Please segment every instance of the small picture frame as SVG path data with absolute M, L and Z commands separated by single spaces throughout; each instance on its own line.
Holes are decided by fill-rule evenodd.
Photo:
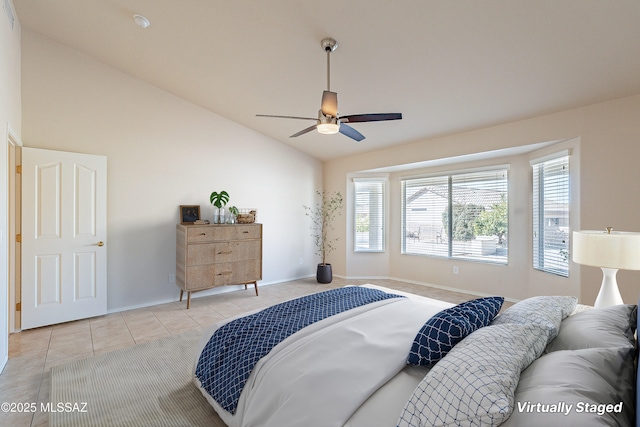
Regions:
M 200 219 L 200 205 L 180 205 L 179 211 L 180 213 L 180 223 L 184 225 L 188 225 L 193 224 Z

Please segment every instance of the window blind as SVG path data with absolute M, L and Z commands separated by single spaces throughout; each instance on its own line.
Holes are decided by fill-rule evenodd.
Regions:
M 568 277 L 569 273 L 569 223 L 570 191 L 569 156 L 565 152 L 562 156 L 532 163 L 533 177 L 533 268 L 557 275 Z
M 355 252 L 383 252 L 385 249 L 385 220 L 384 216 L 385 206 L 385 179 L 380 178 L 370 179 L 354 178 L 355 201 L 354 248 Z
M 402 246 L 403 253 L 441 257 L 456 258 L 484 262 L 506 264 L 508 257 L 508 211 L 507 207 L 508 193 L 508 169 L 501 168 L 418 178 L 408 178 L 402 181 L 402 217 L 403 221 Z

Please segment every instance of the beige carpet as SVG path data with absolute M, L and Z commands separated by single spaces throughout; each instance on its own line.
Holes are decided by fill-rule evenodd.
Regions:
M 191 380 L 193 363 L 196 356 L 196 347 L 203 332 L 198 330 L 54 367 L 51 373 L 51 391 L 50 396 L 52 404 L 69 403 L 71 409 L 86 410 L 86 412 L 55 412 L 50 414 L 50 427 L 65 426 L 201 426 L 226 427 Z

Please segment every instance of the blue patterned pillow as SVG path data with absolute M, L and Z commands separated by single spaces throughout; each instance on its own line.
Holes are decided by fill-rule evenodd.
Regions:
M 446 309 L 436 314 L 426 322 L 415 337 L 406 364 L 427 366 L 436 362 L 446 355 L 453 347 L 465 337 L 476 330 L 489 324 L 499 312 L 504 301 L 504 297 L 486 297 L 465 302 L 456 306 Z
M 537 325 L 504 324 L 488 326 L 473 333 L 466 338 L 430 370 L 419 384 L 406 404 L 397 424 L 398 427 L 447 426 L 497 426 L 506 420 L 514 410 L 515 400 L 515 391 L 519 381 L 521 372 L 534 360 L 541 355 L 546 345 L 548 331 Z

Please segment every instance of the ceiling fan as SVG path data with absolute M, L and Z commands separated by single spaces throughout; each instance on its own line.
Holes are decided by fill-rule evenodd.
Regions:
M 320 133 L 325 134 L 331 134 L 340 133 L 359 142 L 366 138 L 361 133 L 346 123 L 398 120 L 403 118 L 401 113 L 381 113 L 359 114 L 343 116 L 339 116 L 338 109 L 337 93 L 330 90 L 330 55 L 338 46 L 337 41 L 331 38 L 326 38 L 321 41 L 321 45 L 323 49 L 327 54 L 327 90 L 323 91 L 321 107 L 316 118 L 293 116 L 271 115 L 257 114 L 258 117 L 269 117 L 293 119 L 306 120 L 313 120 L 317 123 L 308 127 L 290 136 L 295 137 L 305 134 L 315 129 Z

